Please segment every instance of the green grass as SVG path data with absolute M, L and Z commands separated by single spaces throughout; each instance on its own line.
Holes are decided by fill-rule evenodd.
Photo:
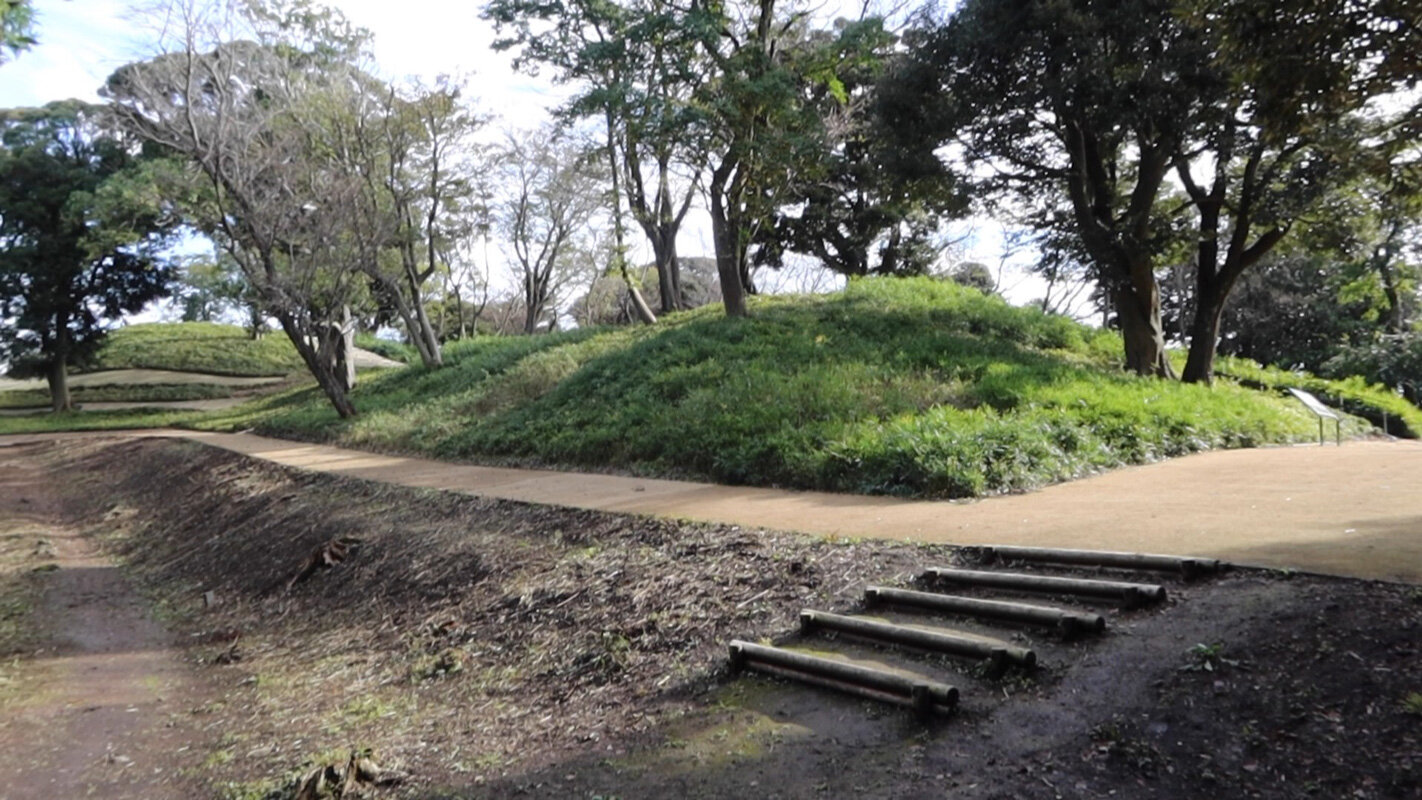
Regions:
M 354 394 L 361 416 L 341 422 L 315 388 L 297 387 L 220 412 L 118 412 L 0 420 L 0 431 L 177 425 L 220 430 L 253 428 L 262 433 L 451 459 L 556 465 L 708 479 L 721 482 L 930 497 L 967 497 L 1029 488 L 1118 467 L 1209 449 L 1307 441 L 1316 436 L 1316 422 L 1300 405 L 1274 388 L 1300 384 L 1299 377 L 1229 360 L 1213 388 L 1138 377 L 1119 371 L 1120 338 L 947 283 L 924 280 L 857 280 L 843 293 L 828 296 L 755 298 L 750 319 L 727 319 L 714 307 L 669 316 L 655 327 L 574 330 L 536 337 L 482 337 L 448 345 L 444 370 L 413 366 L 365 377 Z M 1352 397 L 1347 410 L 1369 416 L 1385 408 L 1415 431 L 1422 430 L 1422 414 L 1393 396 L 1353 381 L 1332 382 L 1309 377 L 1302 385 L 1326 398 Z M 1362 432 L 1367 423 L 1351 418 L 1344 432 Z
M 80 404 L 98 402 L 164 402 L 232 397 L 233 387 L 211 384 L 129 384 L 70 387 L 72 401 Z M 50 406 L 50 396 L 47 389 L 30 389 L 0 392 L 0 408 L 44 408 Z
M 1288 387 L 1303 389 L 1315 395 L 1331 406 L 1357 416 L 1362 417 L 1381 427 L 1385 416 L 1388 421 L 1388 430 L 1395 434 L 1415 436 L 1422 432 L 1422 410 L 1401 396 L 1380 385 L 1369 385 L 1361 377 L 1355 376 L 1339 380 L 1325 379 L 1303 371 L 1295 372 L 1272 367 L 1265 367 L 1246 359 L 1220 358 L 1216 368 L 1216 373 L 1248 386 L 1283 392 Z
M 193 322 L 189 323 L 157 323 L 133 325 L 113 330 L 101 348 L 91 369 L 157 369 L 252 377 L 279 376 L 304 368 L 294 348 L 284 335 L 272 332 L 257 340 L 250 339 L 243 328 L 236 326 Z
M 756 299 L 751 319 L 728 319 L 712 308 L 671 316 L 653 328 L 579 330 L 532 338 L 482 338 L 450 346 L 443 371 L 414 367 L 377 376 L 357 389 L 360 418 L 341 423 L 318 397 L 289 398 L 246 421 L 267 433 L 460 459 L 492 459 L 706 478 L 722 482 L 907 495 L 963 497 L 1023 489 L 1107 469 L 1206 449 L 1308 440 L 1316 428 L 1299 404 L 1224 380 L 1212 388 L 1128 376 L 1113 367 L 1120 348 L 1118 337 L 1005 303 L 952 284 L 923 280 L 857 281 L 842 295 Z
M 407 364 L 418 363 L 420 358 L 416 349 L 412 346 L 406 343 L 379 338 L 372 333 L 356 333 L 355 346 L 392 360 Z

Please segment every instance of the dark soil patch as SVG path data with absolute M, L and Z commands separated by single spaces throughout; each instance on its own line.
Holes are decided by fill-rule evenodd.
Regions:
M 279 797 L 297 773 L 362 747 L 410 777 L 381 797 L 726 797 L 1278 797 L 1411 798 L 1419 793 L 1421 718 L 1403 707 L 1409 693 L 1422 691 L 1415 652 L 1422 637 L 1422 593 L 1412 587 L 1245 571 L 1195 585 L 1171 582 L 1172 600 L 1161 609 L 1109 613 L 1108 635 L 1065 644 L 1024 631 L 997 631 L 1036 647 L 1042 667 L 1035 675 L 989 679 L 967 665 L 816 638 L 797 643 L 931 670 L 963 689 L 963 709 L 953 718 L 927 726 L 894 709 L 758 677 L 728 678 L 724 645 L 732 638 L 792 641 L 800 608 L 855 612 L 866 584 L 909 585 L 923 567 L 955 559 L 952 549 L 886 543 L 828 542 L 785 534 L 560 509 L 418 491 L 291 471 L 189 443 L 147 442 L 54 444 L 35 460 L 68 493 L 67 508 L 124 559 L 189 644 L 188 657 L 226 696 L 205 710 L 224 737 L 208 754 L 204 777 L 216 792 L 235 797 Z

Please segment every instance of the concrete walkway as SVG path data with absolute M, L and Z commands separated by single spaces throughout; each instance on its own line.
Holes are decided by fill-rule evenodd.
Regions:
M 530 502 L 797 531 L 819 535 L 972 544 L 1021 544 L 1211 556 L 1242 563 L 1422 584 L 1422 442 L 1350 442 L 1341 447 L 1284 447 L 1213 452 L 1108 473 L 1028 493 L 967 503 L 913 500 L 726 486 L 620 476 L 470 466 L 290 442 L 245 434 L 218 434 L 183 431 L 142 431 L 125 433 L 0 436 L 0 444 L 75 436 L 166 436 L 186 438 L 288 466 L 377 481 Z

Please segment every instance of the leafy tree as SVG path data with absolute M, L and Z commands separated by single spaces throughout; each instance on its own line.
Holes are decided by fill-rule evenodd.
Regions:
M 240 270 L 230 258 L 203 256 L 183 260 L 174 292 L 181 320 L 187 322 L 212 322 L 238 309 L 245 311 L 253 304 L 249 287 Z
M 1283 5 L 1263 0 L 967 0 L 947 22 L 915 37 L 917 63 L 937 90 L 924 103 L 936 103 L 990 190 L 1011 190 L 1030 202 L 1060 197 L 1069 207 L 1071 232 L 1088 255 L 1124 332 L 1127 366 L 1143 374 L 1172 375 L 1165 353 L 1157 270 L 1165 265 L 1179 218 L 1187 220 L 1194 246 L 1196 307 L 1189 327 L 1191 347 L 1183 379 L 1208 383 L 1226 300 L 1244 272 L 1277 246 L 1299 220 L 1318 210 L 1324 200 L 1408 142 L 1419 116 L 1402 91 L 1415 83 L 1422 35 L 1415 6 L 1378 0 L 1311 0 Z M 1181 203 L 1170 198 L 1172 180 L 1185 189 Z
M 358 71 L 322 105 L 321 124 L 315 126 L 325 151 L 338 154 L 340 166 L 361 178 L 362 190 L 349 207 L 329 207 L 328 214 L 347 213 L 346 226 L 356 250 L 357 267 L 368 278 L 378 304 L 398 317 L 425 367 L 442 366 L 440 338 L 426 306 L 432 282 L 441 269 L 440 254 L 450 236 L 457 235 L 463 205 L 470 202 L 483 149 L 471 147 L 471 138 L 486 121 L 463 106 L 460 87 L 446 78 L 433 87 L 416 86 L 402 90 Z
M 1422 220 L 1418 214 L 1420 198 L 1407 180 L 1414 156 L 1407 154 L 1381 175 L 1371 175 L 1331 193 L 1312 214 L 1296 223 L 1290 236 L 1241 277 L 1221 316 L 1219 352 L 1284 367 L 1322 372 L 1328 362 L 1344 348 L 1366 348 L 1381 337 L 1406 333 L 1416 319 L 1422 263 Z M 1196 303 L 1194 269 L 1188 249 L 1175 256 L 1177 263 L 1164 274 L 1163 312 L 1167 330 L 1179 332 L 1180 341 L 1187 341 Z
M 988 267 L 982 263 L 969 261 L 958 264 L 948 273 L 948 277 L 958 284 L 976 289 L 985 294 L 994 294 L 997 289 L 997 281 Z
M 596 119 L 605 129 L 603 152 L 614 184 L 613 226 L 618 270 L 640 319 L 652 323 L 656 318 L 640 296 L 640 289 L 625 268 L 620 215 L 615 211 L 624 196 L 653 249 L 664 313 L 681 307 L 676 239 L 694 194 L 694 181 L 675 179 L 678 165 L 699 171 L 698 132 L 688 108 L 691 94 L 701 80 L 695 39 L 678 24 L 678 8 L 666 0 L 536 2 L 532 0 L 493 0 L 483 12 L 505 36 L 494 44 L 497 50 L 518 50 L 514 66 L 536 74 L 542 67 L 552 67 L 561 81 L 575 81 L 583 88 L 558 113 L 567 123 L 582 118 Z
M 1416 405 L 1422 406 L 1422 331 L 1414 329 L 1403 333 L 1382 335 L 1375 340 L 1341 348 L 1319 370 L 1322 374 L 1340 378 L 1359 374 L 1370 382 L 1377 382 L 1394 388 Z
M 779 209 L 787 199 L 803 195 L 801 188 L 823 179 L 829 145 L 822 109 L 812 102 L 813 87 L 823 87 L 840 105 L 848 101 L 833 49 L 811 40 L 807 26 L 808 12 L 784 8 L 774 0 L 696 1 L 684 19 L 688 29 L 695 32 L 711 67 L 709 79 L 700 88 L 695 101 L 705 121 L 710 174 L 707 191 L 723 303 L 729 316 L 747 315 L 746 295 L 756 292 L 751 277 L 751 247 L 767 240 Z
M 36 40 L 33 35 L 33 10 L 30 0 L 0 0 L 0 63 L 35 44 Z
M 167 294 L 174 267 L 158 255 L 175 225 L 142 167 L 142 155 L 104 131 L 97 121 L 102 109 L 75 101 L 62 101 L 36 109 L 16 109 L 0 112 L 0 320 L 0 355 L 21 371 L 41 371 L 47 376 L 53 408 L 58 411 L 71 408 L 66 369 L 87 359 L 102 341 L 106 323 L 142 309 L 149 302 Z
M 893 68 L 897 37 L 885 30 L 883 20 L 873 17 L 854 21 L 838 20 L 833 29 L 810 34 L 822 66 L 801 76 L 802 91 L 825 122 L 823 165 L 819 180 L 795 182 L 793 196 L 782 195 L 773 230 L 756 251 L 756 264 L 779 266 L 785 250 L 816 257 L 828 268 L 844 276 L 927 274 L 939 255 L 931 240 L 943 216 L 962 210 L 965 204 L 951 175 L 937 159 L 916 159 L 900 143 L 915 133 L 897 130 L 904 120 L 889 121 L 883 112 L 896 106 L 899 76 Z M 834 81 L 813 80 L 826 69 L 833 70 Z

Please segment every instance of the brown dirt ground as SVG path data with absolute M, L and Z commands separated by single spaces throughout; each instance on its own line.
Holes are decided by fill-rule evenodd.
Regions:
M 0 449 L 0 572 L 6 582 L 5 596 L 25 603 L 24 635 L 0 638 L 0 655 L 13 658 L 5 687 L 0 687 L 0 795 L 9 800 L 73 797 L 136 798 L 189 798 L 202 785 L 189 774 L 201 764 L 200 734 L 185 708 L 205 691 L 179 658 L 171 635 L 147 613 L 147 606 L 94 541 L 82 535 L 65 511 L 65 501 L 49 475 L 37 470 L 19 453 Z
M 1422 635 L 1422 590 L 1402 585 L 1248 570 L 1193 585 L 1167 579 L 1172 599 L 1162 607 L 1128 613 L 1105 608 L 1110 628 L 1101 638 L 1065 643 L 1027 631 L 967 627 L 1032 645 L 1042 661 L 1036 674 L 993 679 L 966 664 L 793 633 L 800 607 L 854 612 L 866 584 L 912 585 L 922 567 L 968 557 L 945 546 L 823 540 L 767 531 L 564 509 L 401 488 L 292 470 L 190 443 L 88 439 L 1 447 L 0 510 L 18 509 L 42 490 L 51 500 L 26 512 L 26 525 L 68 530 L 120 561 L 180 644 L 158 654 L 186 662 L 162 696 L 187 752 L 141 734 L 124 756 L 198 782 L 218 797 L 289 798 L 293 778 L 312 765 L 342 760 L 351 748 L 371 748 L 380 762 L 409 776 L 378 797 L 938 797 L 991 798 L 1122 797 L 1413 798 L 1422 792 L 1422 696 L 1417 657 Z M 959 685 L 964 697 L 959 714 L 928 726 L 888 707 L 760 677 L 726 675 L 724 646 L 730 638 L 768 639 L 922 672 Z M 22 647 L 11 691 L 0 691 L 0 736 L 18 723 L 45 673 L 41 659 Z M 358 540 L 341 563 L 292 584 L 309 555 L 341 536 Z M 20 773 L 7 787 L 41 789 L 54 772 L 1 745 Z M 72 728 L 26 728 L 24 746 L 41 753 L 68 741 Z M 51 638 L 74 614 L 60 610 L 35 615 Z M 135 630 L 119 637 L 153 652 L 165 635 Z M 132 609 L 132 593 L 109 583 L 99 593 Z M 4 541 L 34 548 L 32 526 Z

